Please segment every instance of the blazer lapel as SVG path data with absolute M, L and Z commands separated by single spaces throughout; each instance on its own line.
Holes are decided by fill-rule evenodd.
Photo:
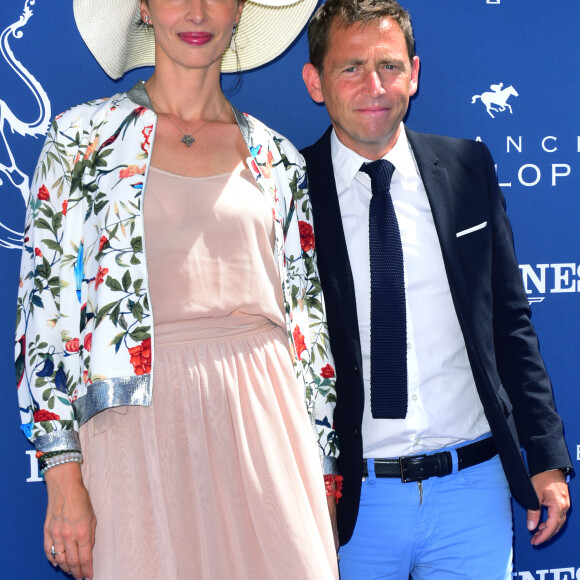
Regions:
M 334 303 L 345 328 L 345 336 L 351 338 L 354 345 L 355 356 L 360 364 L 361 358 L 355 291 L 336 188 L 330 145 L 331 127 L 318 142 L 302 151 L 306 161 L 311 201 L 313 209 L 317 257 L 323 285 L 326 304 Z
M 439 164 L 439 158 L 432 149 L 423 143 L 421 135 L 405 128 L 410 143 L 413 151 L 428 198 L 440 244 L 452 295 L 458 316 L 461 321 L 464 312 L 468 312 L 470 307 L 470 293 L 461 269 L 461 262 L 457 251 L 456 238 L 457 231 L 455 213 L 454 194 L 447 170 Z

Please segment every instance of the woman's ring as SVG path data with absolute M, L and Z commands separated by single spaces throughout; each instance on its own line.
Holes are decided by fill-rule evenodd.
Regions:
M 56 552 L 55 549 L 54 545 L 51 545 L 51 548 L 50 553 L 53 559 L 56 557 L 56 556 L 65 554 L 65 552 Z

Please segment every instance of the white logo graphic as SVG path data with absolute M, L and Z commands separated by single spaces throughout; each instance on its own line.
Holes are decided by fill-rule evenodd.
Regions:
M 29 177 L 19 169 L 9 142 L 8 137 L 15 134 L 37 138 L 46 134 L 50 123 L 51 113 L 50 102 L 46 93 L 38 82 L 26 68 L 15 57 L 9 45 L 10 36 L 16 39 L 22 38 L 23 34 L 22 28 L 26 25 L 33 13 L 31 7 L 35 4 L 35 0 L 25 0 L 23 12 L 18 20 L 4 29 L 0 35 L 0 53 L 7 63 L 13 69 L 33 95 L 38 105 L 38 117 L 30 123 L 20 119 L 13 113 L 6 102 L 0 98 L 0 247 L 18 250 L 21 246 L 22 234 L 7 226 L 4 221 L 2 214 L 3 210 L 8 204 L 8 195 L 14 195 L 14 190 L 18 191 L 26 204 L 29 191 Z
M 546 297 L 546 295 L 568 293 L 580 293 L 580 263 L 546 263 L 533 265 L 529 264 L 520 264 L 519 267 L 522 275 L 525 291 L 528 296 L 529 303 L 538 303 L 543 301 Z
M 576 568 L 575 566 L 570 566 L 572 567 L 548 569 L 532 571 L 513 572 L 512 577 L 515 580 L 580 580 L 580 568 Z
M 486 106 L 486 110 L 491 117 L 495 118 L 492 111 L 499 112 L 504 112 L 508 107 L 510 114 L 514 113 L 511 107 L 507 102 L 508 98 L 513 95 L 514 97 L 520 96 L 512 85 L 504 89 L 502 83 L 490 85 L 491 90 L 483 93 L 480 95 L 474 95 L 471 102 L 473 105 L 479 97 L 482 103 Z M 498 108 L 491 106 L 495 104 Z

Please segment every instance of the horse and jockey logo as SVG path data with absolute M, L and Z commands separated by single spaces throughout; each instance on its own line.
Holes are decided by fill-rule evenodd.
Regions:
M 471 102 L 473 105 L 478 98 L 484 104 L 489 115 L 493 118 L 495 117 L 492 111 L 498 112 L 502 112 L 508 109 L 511 115 L 513 112 L 512 107 L 507 102 L 510 96 L 519 96 L 515 88 L 511 85 L 503 89 L 503 83 L 490 85 L 491 90 L 483 93 L 480 95 L 474 95 Z M 495 104 L 498 108 L 491 106 Z

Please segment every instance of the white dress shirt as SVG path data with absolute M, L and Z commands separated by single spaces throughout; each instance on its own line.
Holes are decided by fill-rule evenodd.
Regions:
M 372 195 L 370 176 L 359 171 L 362 163 L 369 161 L 341 144 L 333 130 L 331 141 L 331 150 L 338 196 L 354 284 L 362 353 L 365 402 L 362 431 L 364 456 L 369 458 L 406 456 L 440 448 L 476 438 L 490 431 L 475 385 L 462 334 L 453 304 L 440 246 L 426 192 L 403 126 L 397 143 L 385 157 L 396 167 L 391 182 L 391 193 L 401 234 L 404 260 L 407 322 L 408 409 L 406 419 L 373 419 L 370 408 L 370 295 L 369 206 Z

